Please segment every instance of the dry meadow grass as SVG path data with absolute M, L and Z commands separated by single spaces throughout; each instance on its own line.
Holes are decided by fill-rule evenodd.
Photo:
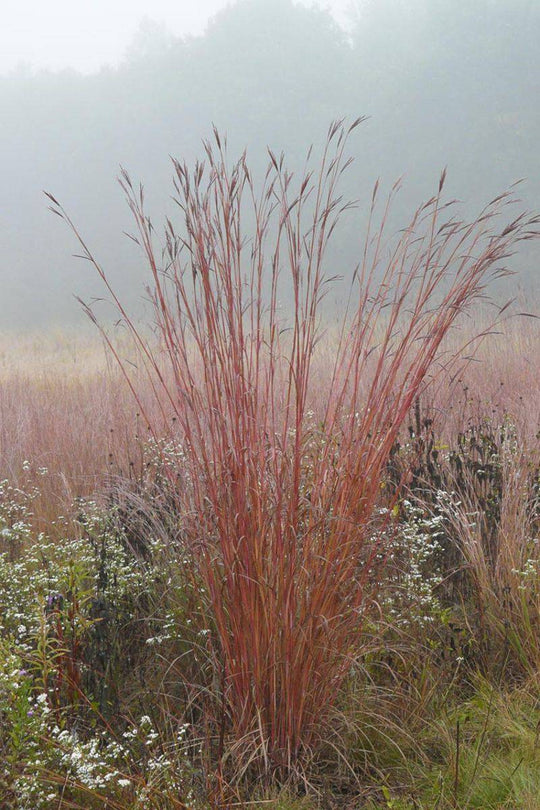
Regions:
M 101 489 L 108 475 L 126 468 L 140 443 L 136 433 L 140 427 L 129 391 L 116 367 L 111 365 L 98 338 L 57 333 L 24 337 L 5 335 L 0 338 L 0 478 L 9 480 L 12 485 L 26 488 L 39 481 L 40 494 L 33 507 L 36 530 L 48 526 L 60 514 L 65 514 L 75 499 L 92 495 Z
M 83 331 L 80 335 L 57 332 L 22 337 L 8 334 L 0 335 L 0 479 L 7 479 L 16 486 L 26 486 L 39 480 L 41 495 L 34 505 L 36 528 L 42 529 L 60 514 L 66 514 L 75 499 L 99 494 L 110 476 L 140 473 L 143 446 L 148 434 L 126 383 L 98 335 Z M 540 428 L 540 320 L 515 316 L 485 340 L 476 351 L 474 360 L 466 365 L 450 385 L 449 376 L 442 377 L 437 391 L 430 393 L 430 403 L 440 431 L 449 441 L 470 422 L 490 417 L 496 423 L 509 414 L 524 436 L 534 436 Z M 320 343 L 315 373 L 323 381 L 332 354 L 333 340 L 331 326 L 327 338 Z M 463 344 L 467 325 L 452 339 Z M 120 340 L 125 355 L 130 356 L 131 348 Z M 46 467 L 47 475 L 38 473 Z

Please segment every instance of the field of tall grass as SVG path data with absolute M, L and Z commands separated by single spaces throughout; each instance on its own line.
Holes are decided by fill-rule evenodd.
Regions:
M 138 326 L 109 287 L 123 328 L 74 336 L 62 333 L 0 339 L 0 772 L 0 806 L 8 808 L 197 808 L 270 807 L 280 810 L 327 808 L 538 808 L 540 791 L 540 377 L 540 325 L 529 305 L 489 306 L 489 285 L 522 240 L 538 236 L 538 218 L 516 212 L 512 195 L 501 195 L 469 222 L 444 200 L 444 174 L 435 193 L 396 235 L 388 227 L 390 201 L 376 187 L 368 211 L 358 266 L 342 309 L 325 309 L 325 297 L 332 284 L 324 258 L 340 216 L 351 208 L 339 195 L 340 178 L 347 165 L 347 130 L 339 123 L 330 128 L 326 152 L 297 179 L 274 154 L 262 186 L 252 179 L 245 156 L 232 165 L 218 133 L 206 147 L 206 162 L 192 169 L 174 162 L 180 223 L 167 222 L 161 242 L 144 210 L 144 195 L 124 173 L 121 181 L 135 221 L 135 237 L 148 262 L 154 329 Z M 52 209 L 69 223 L 84 255 L 108 286 L 107 276 L 60 204 L 51 196 Z

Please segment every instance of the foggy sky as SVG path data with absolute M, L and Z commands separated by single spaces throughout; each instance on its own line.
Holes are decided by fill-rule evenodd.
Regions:
M 115 65 L 123 56 L 136 36 L 141 25 L 151 21 L 176 36 L 199 35 L 203 32 L 210 18 L 230 4 L 230 0 L 78 0 L 23 0 L 19 2 L 5 0 L 2 4 L 2 24 L 0 28 L 0 74 L 5 74 L 19 68 L 56 70 L 70 68 L 86 73 L 93 72 L 105 65 Z M 306 6 L 317 6 L 330 10 L 340 24 L 344 25 L 355 0 L 296 0 Z
M 278 155 L 283 150 L 289 170 L 302 171 L 308 146 L 322 147 L 331 120 L 369 116 L 349 144 L 354 161 L 339 187 L 345 198 L 358 200 L 358 220 L 348 217 L 334 239 L 334 251 L 327 261 L 332 273 L 349 278 L 358 260 L 358 246 L 374 183 L 389 190 L 399 176 L 405 181 L 393 209 L 392 229 L 407 226 L 412 212 L 436 191 L 442 169 L 447 167 L 446 200 L 463 199 L 463 216 L 472 215 L 521 177 L 528 180 L 518 188 L 523 206 L 540 211 L 538 147 L 540 140 L 540 0 L 331 0 L 333 11 L 353 8 L 346 31 L 310 0 L 241 0 L 235 5 L 222 0 L 153 0 L 94 0 L 69 6 L 67 1 L 2 0 L 3 24 L 0 28 L 0 58 L 8 72 L 0 75 L 0 330 L 78 324 L 83 318 L 75 295 L 87 301 L 104 297 L 99 275 L 71 254 L 81 252 L 63 223 L 51 215 L 43 190 L 51 192 L 67 210 L 128 308 L 145 308 L 145 264 L 137 248 L 123 233 L 133 231 L 132 219 L 116 180 L 120 165 L 144 185 L 147 210 L 159 233 L 164 215 L 178 216 L 172 201 L 171 155 L 191 165 L 205 154 L 201 142 L 211 135 L 213 125 L 228 138 L 231 160 L 246 150 L 254 177 L 263 177 L 268 163 L 267 145 Z M 512 279 L 512 293 L 538 300 L 538 248 L 528 242 L 510 262 L 520 275 Z M 136 32 L 145 13 L 152 19 Z M 30 69 L 12 69 L 23 61 Z M 115 68 L 98 70 L 112 60 Z

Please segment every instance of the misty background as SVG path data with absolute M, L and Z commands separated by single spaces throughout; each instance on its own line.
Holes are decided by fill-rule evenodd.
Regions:
M 213 124 L 227 136 L 231 158 L 247 147 L 250 166 L 261 172 L 267 163 L 266 146 L 284 153 L 291 168 L 301 169 L 309 144 L 322 145 L 332 119 L 370 116 L 352 138 L 349 151 L 356 159 L 344 182 L 344 193 L 361 201 L 358 219 L 346 222 L 333 258 L 333 272 L 348 274 L 357 262 L 362 206 L 368 206 L 373 184 L 378 177 L 388 189 L 399 175 L 405 179 L 396 209 L 396 220 L 404 226 L 415 208 L 435 191 L 442 168 L 448 167 L 447 198 L 459 197 L 471 212 L 520 178 L 527 178 L 518 191 L 526 207 L 540 210 L 540 2 L 536 0 L 357 0 L 330 10 L 286 0 L 240 0 L 222 8 L 222 0 L 206 0 L 209 22 L 193 18 L 190 34 L 180 35 L 161 21 L 144 20 L 125 49 L 107 66 L 87 65 L 77 70 L 3 65 L 0 80 L 0 174 L 2 181 L 0 204 L 0 330 L 74 325 L 84 318 L 73 294 L 88 298 L 104 294 L 91 266 L 72 257 L 78 246 L 66 226 L 48 211 L 44 188 L 63 204 L 123 297 L 134 303 L 143 293 L 144 265 L 135 245 L 122 234 L 133 226 L 116 178 L 121 164 L 144 186 L 157 230 L 173 190 L 170 155 L 191 162 L 203 155 L 201 140 L 210 136 Z M 511 291 L 527 300 L 530 309 L 538 298 L 539 249 L 523 245 Z

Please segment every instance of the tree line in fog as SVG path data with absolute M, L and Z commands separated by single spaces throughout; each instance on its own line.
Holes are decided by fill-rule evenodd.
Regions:
M 290 0 L 243 0 L 217 14 L 202 36 L 182 39 L 147 21 L 119 66 L 85 76 L 69 69 L 58 73 L 29 71 L 22 67 L 0 79 L 0 161 L 2 184 L 0 243 L 3 326 L 9 328 L 74 322 L 81 316 L 72 292 L 88 298 L 103 293 L 89 268 L 73 259 L 70 235 L 50 216 L 42 190 L 49 190 L 65 205 L 116 283 L 133 301 L 141 295 L 142 261 L 132 243 L 121 235 L 132 226 L 116 179 L 120 164 L 145 185 L 149 209 L 158 221 L 164 213 L 173 213 L 170 155 L 190 162 L 203 155 L 201 140 L 211 134 L 213 124 L 228 137 L 231 159 L 247 147 L 251 165 L 262 172 L 267 160 L 266 146 L 285 154 L 291 168 L 301 167 L 309 144 L 322 145 L 331 119 L 368 115 L 353 142 L 355 162 L 344 183 L 345 193 L 368 205 L 371 187 L 379 176 L 388 189 L 398 176 L 404 175 L 404 187 L 396 204 L 401 220 L 435 190 L 441 170 L 448 166 L 448 193 L 476 207 L 520 178 L 528 178 L 520 193 L 528 207 L 540 208 L 538 145 L 540 141 L 540 4 L 534 0 L 364 0 L 357 7 L 349 30 L 342 30 L 328 12 L 295 4 Z M 358 245 L 354 226 L 348 225 L 333 256 L 340 274 L 354 267 Z M 531 252 L 520 257 L 520 283 L 526 291 L 537 285 L 538 257 Z

